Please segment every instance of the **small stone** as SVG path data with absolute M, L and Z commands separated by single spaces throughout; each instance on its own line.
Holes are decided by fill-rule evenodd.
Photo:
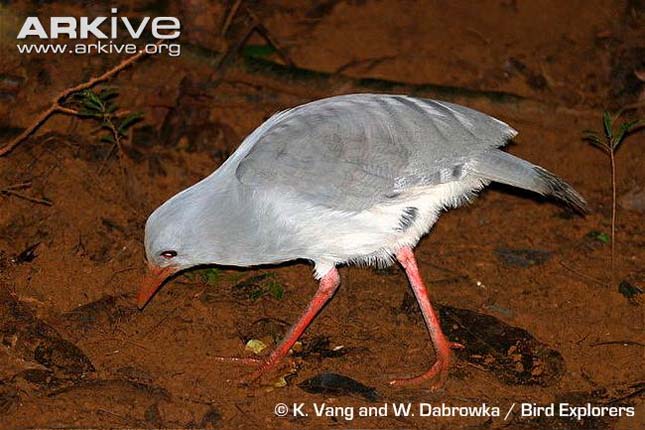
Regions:
M 252 352 L 257 355 L 258 355 L 264 350 L 268 347 L 265 343 L 258 339 L 250 339 L 246 344 L 245 349 L 248 351 Z

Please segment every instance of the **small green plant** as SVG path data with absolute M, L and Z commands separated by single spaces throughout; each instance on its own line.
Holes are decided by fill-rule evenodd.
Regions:
M 584 132 L 584 139 L 588 141 L 594 146 L 602 150 L 608 155 L 610 163 L 610 168 L 612 196 L 611 223 L 611 233 L 610 237 L 611 249 L 611 283 L 615 285 L 615 239 L 616 217 L 616 171 L 615 154 L 617 150 L 628 135 L 637 129 L 645 125 L 645 120 L 636 120 L 624 122 L 617 124 L 617 121 L 622 112 L 612 116 L 608 111 L 603 112 L 603 131 L 602 135 L 594 131 L 588 130 Z
M 586 237 L 595 240 L 604 244 L 608 244 L 610 241 L 610 237 L 606 233 L 595 230 L 593 230 L 588 233 L 587 233 Z
M 279 300 L 283 298 L 285 292 L 283 284 L 271 273 L 265 273 L 248 278 L 236 284 L 233 288 L 233 295 L 237 298 L 243 300 L 249 299 L 254 301 L 263 297 L 269 296 Z
M 215 286 L 218 282 L 220 278 L 221 272 L 218 268 L 207 268 L 205 269 L 196 270 L 186 273 L 185 275 L 190 281 L 194 281 L 198 280 L 202 283 L 211 286 Z
M 270 295 L 276 299 L 281 300 L 284 296 L 284 288 L 277 279 L 270 279 L 267 283 L 267 290 Z
M 258 288 L 253 290 L 249 293 L 249 297 L 253 300 L 256 300 L 264 296 L 268 295 L 274 298 L 279 300 L 283 298 L 284 294 L 284 288 L 276 279 L 270 278 L 262 285 L 258 285 Z
M 214 286 L 218 283 L 220 276 L 220 270 L 216 268 L 208 268 L 200 271 L 200 277 L 202 282 L 208 285 Z
M 123 142 L 127 137 L 127 131 L 144 117 L 140 112 L 132 113 L 121 113 L 115 99 L 118 97 L 118 92 L 111 88 L 104 88 L 96 92 L 90 88 L 74 94 L 71 98 L 70 105 L 75 108 L 76 113 L 79 117 L 93 119 L 100 123 L 100 128 L 107 132 L 100 137 L 100 141 L 110 143 L 119 150 L 120 154 L 123 154 Z

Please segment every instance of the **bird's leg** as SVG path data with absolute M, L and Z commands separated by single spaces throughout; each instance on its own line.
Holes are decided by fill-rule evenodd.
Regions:
M 431 304 L 426 287 L 420 275 L 412 249 L 408 248 L 404 248 L 396 254 L 397 259 L 404 268 L 410 283 L 420 307 L 437 355 L 436 361 L 432 367 L 424 373 L 418 376 L 410 378 L 396 379 L 390 382 L 391 385 L 403 385 L 420 383 L 430 379 L 434 380 L 433 389 L 441 387 L 446 381 L 448 374 L 448 370 L 454 358 L 451 350 L 463 348 L 461 344 L 449 341 L 443 332 L 437 315 Z
M 334 266 L 320 281 L 319 288 L 306 309 L 299 319 L 290 329 L 282 341 L 258 369 L 251 374 L 246 380 L 251 381 L 256 379 L 269 370 L 275 367 L 288 353 L 291 348 L 321 309 L 330 299 L 333 296 L 340 284 L 340 278 L 337 270 Z

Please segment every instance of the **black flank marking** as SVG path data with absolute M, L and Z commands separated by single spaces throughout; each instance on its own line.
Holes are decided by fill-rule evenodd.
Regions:
M 463 176 L 463 165 L 456 165 L 458 166 L 454 166 L 452 172 L 452 178 L 455 179 L 461 179 Z
M 408 207 L 404 209 L 399 221 L 399 225 L 397 229 L 399 231 L 404 231 L 411 227 L 417 217 L 418 213 L 418 209 L 415 207 Z

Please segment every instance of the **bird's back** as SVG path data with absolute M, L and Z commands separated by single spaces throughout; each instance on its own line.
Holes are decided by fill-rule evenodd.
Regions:
M 244 153 L 236 167 L 236 176 L 243 184 L 295 193 L 315 204 L 348 211 L 360 211 L 385 201 L 391 196 L 414 186 L 440 184 L 452 179 L 456 168 L 482 152 L 502 145 L 517 132 L 504 123 L 474 110 L 453 104 L 404 96 L 365 94 L 356 94 L 329 98 L 306 104 L 278 114 L 270 119 L 250 136 L 240 148 Z

